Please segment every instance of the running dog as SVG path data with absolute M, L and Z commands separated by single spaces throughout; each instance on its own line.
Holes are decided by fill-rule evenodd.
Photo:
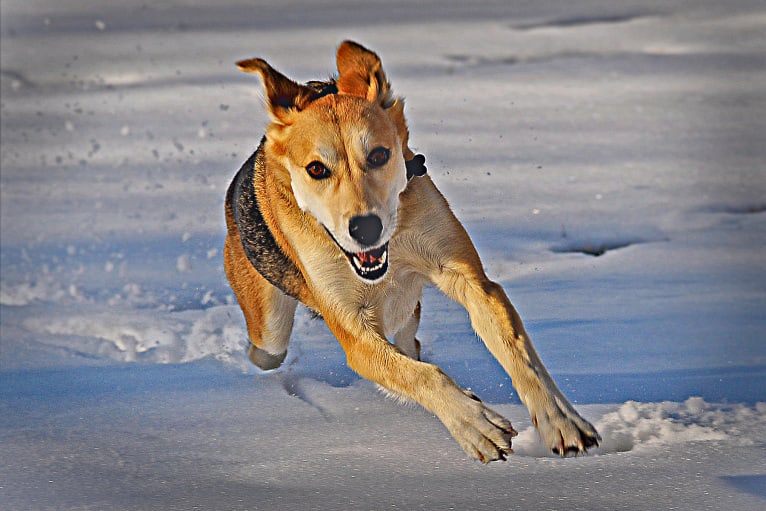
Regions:
M 467 309 L 474 329 L 510 376 L 546 446 L 559 455 L 583 453 L 601 440 L 593 426 L 579 415 L 553 381 L 533 347 L 520 318 L 501 287 L 489 279 L 469 237 L 426 172 L 423 157 L 409 149 L 403 99 L 394 95 L 377 54 L 348 40 L 337 51 L 338 76 L 326 82 L 296 83 L 257 58 L 237 62 L 240 70 L 262 77 L 270 121 L 259 147 L 240 169 L 227 191 L 225 210 L 228 231 L 224 251 L 225 271 L 246 320 L 251 347 L 251 360 L 265 371 L 280 366 L 285 357 L 298 301 L 320 315 L 340 342 L 351 368 L 396 396 L 415 401 L 437 416 L 468 455 L 483 462 L 506 459 L 516 432 L 509 421 L 485 405 L 476 395 L 463 389 L 436 366 L 420 360 L 420 346 L 415 337 L 419 324 L 422 287 L 431 283 Z

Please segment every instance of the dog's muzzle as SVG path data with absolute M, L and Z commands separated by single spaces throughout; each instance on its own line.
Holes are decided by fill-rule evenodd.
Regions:
M 354 270 L 361 279 L 373 283 L 385 276 L 389 266 L 388 241 L 379 247 L 359 252 L 350 252 L 344 249 L 328 229 L 326 229 L 331 238 L 346 256 Z M 383 226 L 379 217 L 375 215 L 362 215 L 352 217 L 349 223 L 349 235 L 362 246 L 369 246 L 375 244 L 379 239 L 383 230 Z M 421 154 L 417 154 L 410 160 L 405 162 L 408 182 L 415 177 L 426 175 L 425 157 Z

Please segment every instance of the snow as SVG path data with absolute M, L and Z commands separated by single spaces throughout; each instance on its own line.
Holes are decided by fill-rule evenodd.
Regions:
M 480 2 L 439 1 L 356 3 L 334 0 L 248 3 L 240 0 L 100 3 L 86 0 L 3 0 L 1 22 L 0 335 L 0 510 L 291 509 L 762 509 L 766 503 L 766 187 L 766 8 L 758 1 Z M 355 39 L 379 52 L 396 91 L 406 97 L 413 145 L 426 155 L 429 172 L 467 227 L 491 275 L 507 289 L 555 380 L 603 435 L 604 444 L 584 457 L 561 459 L 544 452 L 509 380 L 472 332 L 465 312 L 430 288 L 425 294 L 421 330 L 422 354 L 512 420 L 519 433 L 510 460 L 485 466 L 469 461 L 436 418 L 419 408 L 395 403 L 347 368 L 340 348 L 323 323 L 299 308 L 286 364 L 265 374 L 248 365 L 243 320 L 222 271 L 223 195 L 232 175 L 257 145 L 265 124 L 259 80 L 235 71 L 235 60 L 258 55 L 297 80 L 323 78 L 333 70 L 335 46 L 345 38 Z

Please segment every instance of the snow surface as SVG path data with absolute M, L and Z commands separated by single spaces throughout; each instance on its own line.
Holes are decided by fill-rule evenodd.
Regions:
M 766 504 L 766 8 L 762 1 L 437 1 L 360 3 L 341 0 L 256 2 L 35 0 L 2 0 L 2 134 L 0 192 L 0 510 L 508 509 L 541 510 L 719 509 L 761 510 Z M 350 371 L 326 326 L 299 309 L 286 365 L 262 374 L 246 363 L 244 321 L 222 274 L 223 196 L 229 180 L 258 143 L 266 123 L 258 80 L 235 71 L 233 61 L 259 55 L 296 79 L 323 78 L 333 71 L 336 44 L 354 38 L 380 53 L 397 92 L 406 97 L 414 147 L 428 156 L 428 170 L 474 238 L 489 273 L 506 287 L 547 365 L 562 388 L 605 437 L 602 447 L 582 458 L 558 459 L 543 451 L 509 380 L 475 337 L 463 310 L 431 289 L 425 293 L 421 331 L 424 355 L 511 419 L 520 433 L 509 461 L 482 466 L 469 461 L 436 418 L 417 407 L 397 405 Z

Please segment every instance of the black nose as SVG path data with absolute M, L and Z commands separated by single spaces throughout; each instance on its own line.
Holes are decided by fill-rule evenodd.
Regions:
M 383 229 L 382 221 L 377 215 L 353 216 L 349 222 L 349 233 L 352 238 L 363 245 L 369 246 L 374 244 L 379 239 Z

